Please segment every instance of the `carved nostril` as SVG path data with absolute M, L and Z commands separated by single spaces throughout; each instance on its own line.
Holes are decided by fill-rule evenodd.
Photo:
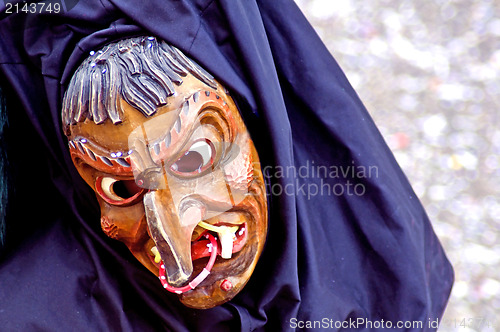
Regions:
M 165 189 L 164 173 L 160 167 L 155 167 L 153 168 L 149 168 L 139 174 L 135 176 L 137 185 L 142 188 L 153 190 L 161 189 Z

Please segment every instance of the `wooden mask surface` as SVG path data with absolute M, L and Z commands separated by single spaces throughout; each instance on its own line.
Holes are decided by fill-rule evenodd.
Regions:
M 235 104 L 226 90 L 210 75 L 175 48 L 153 37 L 137 37 L 110 44 L 90 56 L 76 71 L 65 94 L 62 117 L 72 159 L 80 175 L 95 192 L 101 209 L 101 226 L 106 235 L 124 243 L 135 257 L 148 269 L 158 277 L 166 290 L 178 293 L 183 304 L 196 308 L 210 308 L 230 300 L 243 288 L 253 271 L 264 246 L 267 230 L 267 206 L 264 182 L 257 153 Z

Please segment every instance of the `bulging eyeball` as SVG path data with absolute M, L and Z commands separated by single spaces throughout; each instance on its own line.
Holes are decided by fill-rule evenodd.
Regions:
M 188 150 L 171 165 L 170 170 L 175 174 L 181 176 L 190 176 L 197 175 L 212 167 L 214 162 L 215 149 L 213 143 L 207 139 L 195 141 Z

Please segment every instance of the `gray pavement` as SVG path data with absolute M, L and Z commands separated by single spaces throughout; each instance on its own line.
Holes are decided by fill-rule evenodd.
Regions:
M 500 331 L 500 72 L 500 0 L 443 0 L 425 1 L 391 0 L 296 0 L 342 68 L 353 86 L 368 109 L 427 210 L 436 231 L 455 269 L 456 282 L 439 331 Z

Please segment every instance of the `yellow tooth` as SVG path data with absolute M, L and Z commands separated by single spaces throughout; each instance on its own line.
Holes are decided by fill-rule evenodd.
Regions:
M 210 224 L 203 221 L 198 222 L 198 226 L 205 228 L 205 229 L 219 233 L 220 232 L 226 232 L 229 230 L 234 233 L 235 232 L 236 232 L 239 227 L 240 226 L 215 226 Z
M 156 246 L 154 246 L 150 249 L 153 254 L 154 255 L 155 255 L 154 259 L 155 263 L 160 263 L 161 261 L 161 257 L 159 252 Z

